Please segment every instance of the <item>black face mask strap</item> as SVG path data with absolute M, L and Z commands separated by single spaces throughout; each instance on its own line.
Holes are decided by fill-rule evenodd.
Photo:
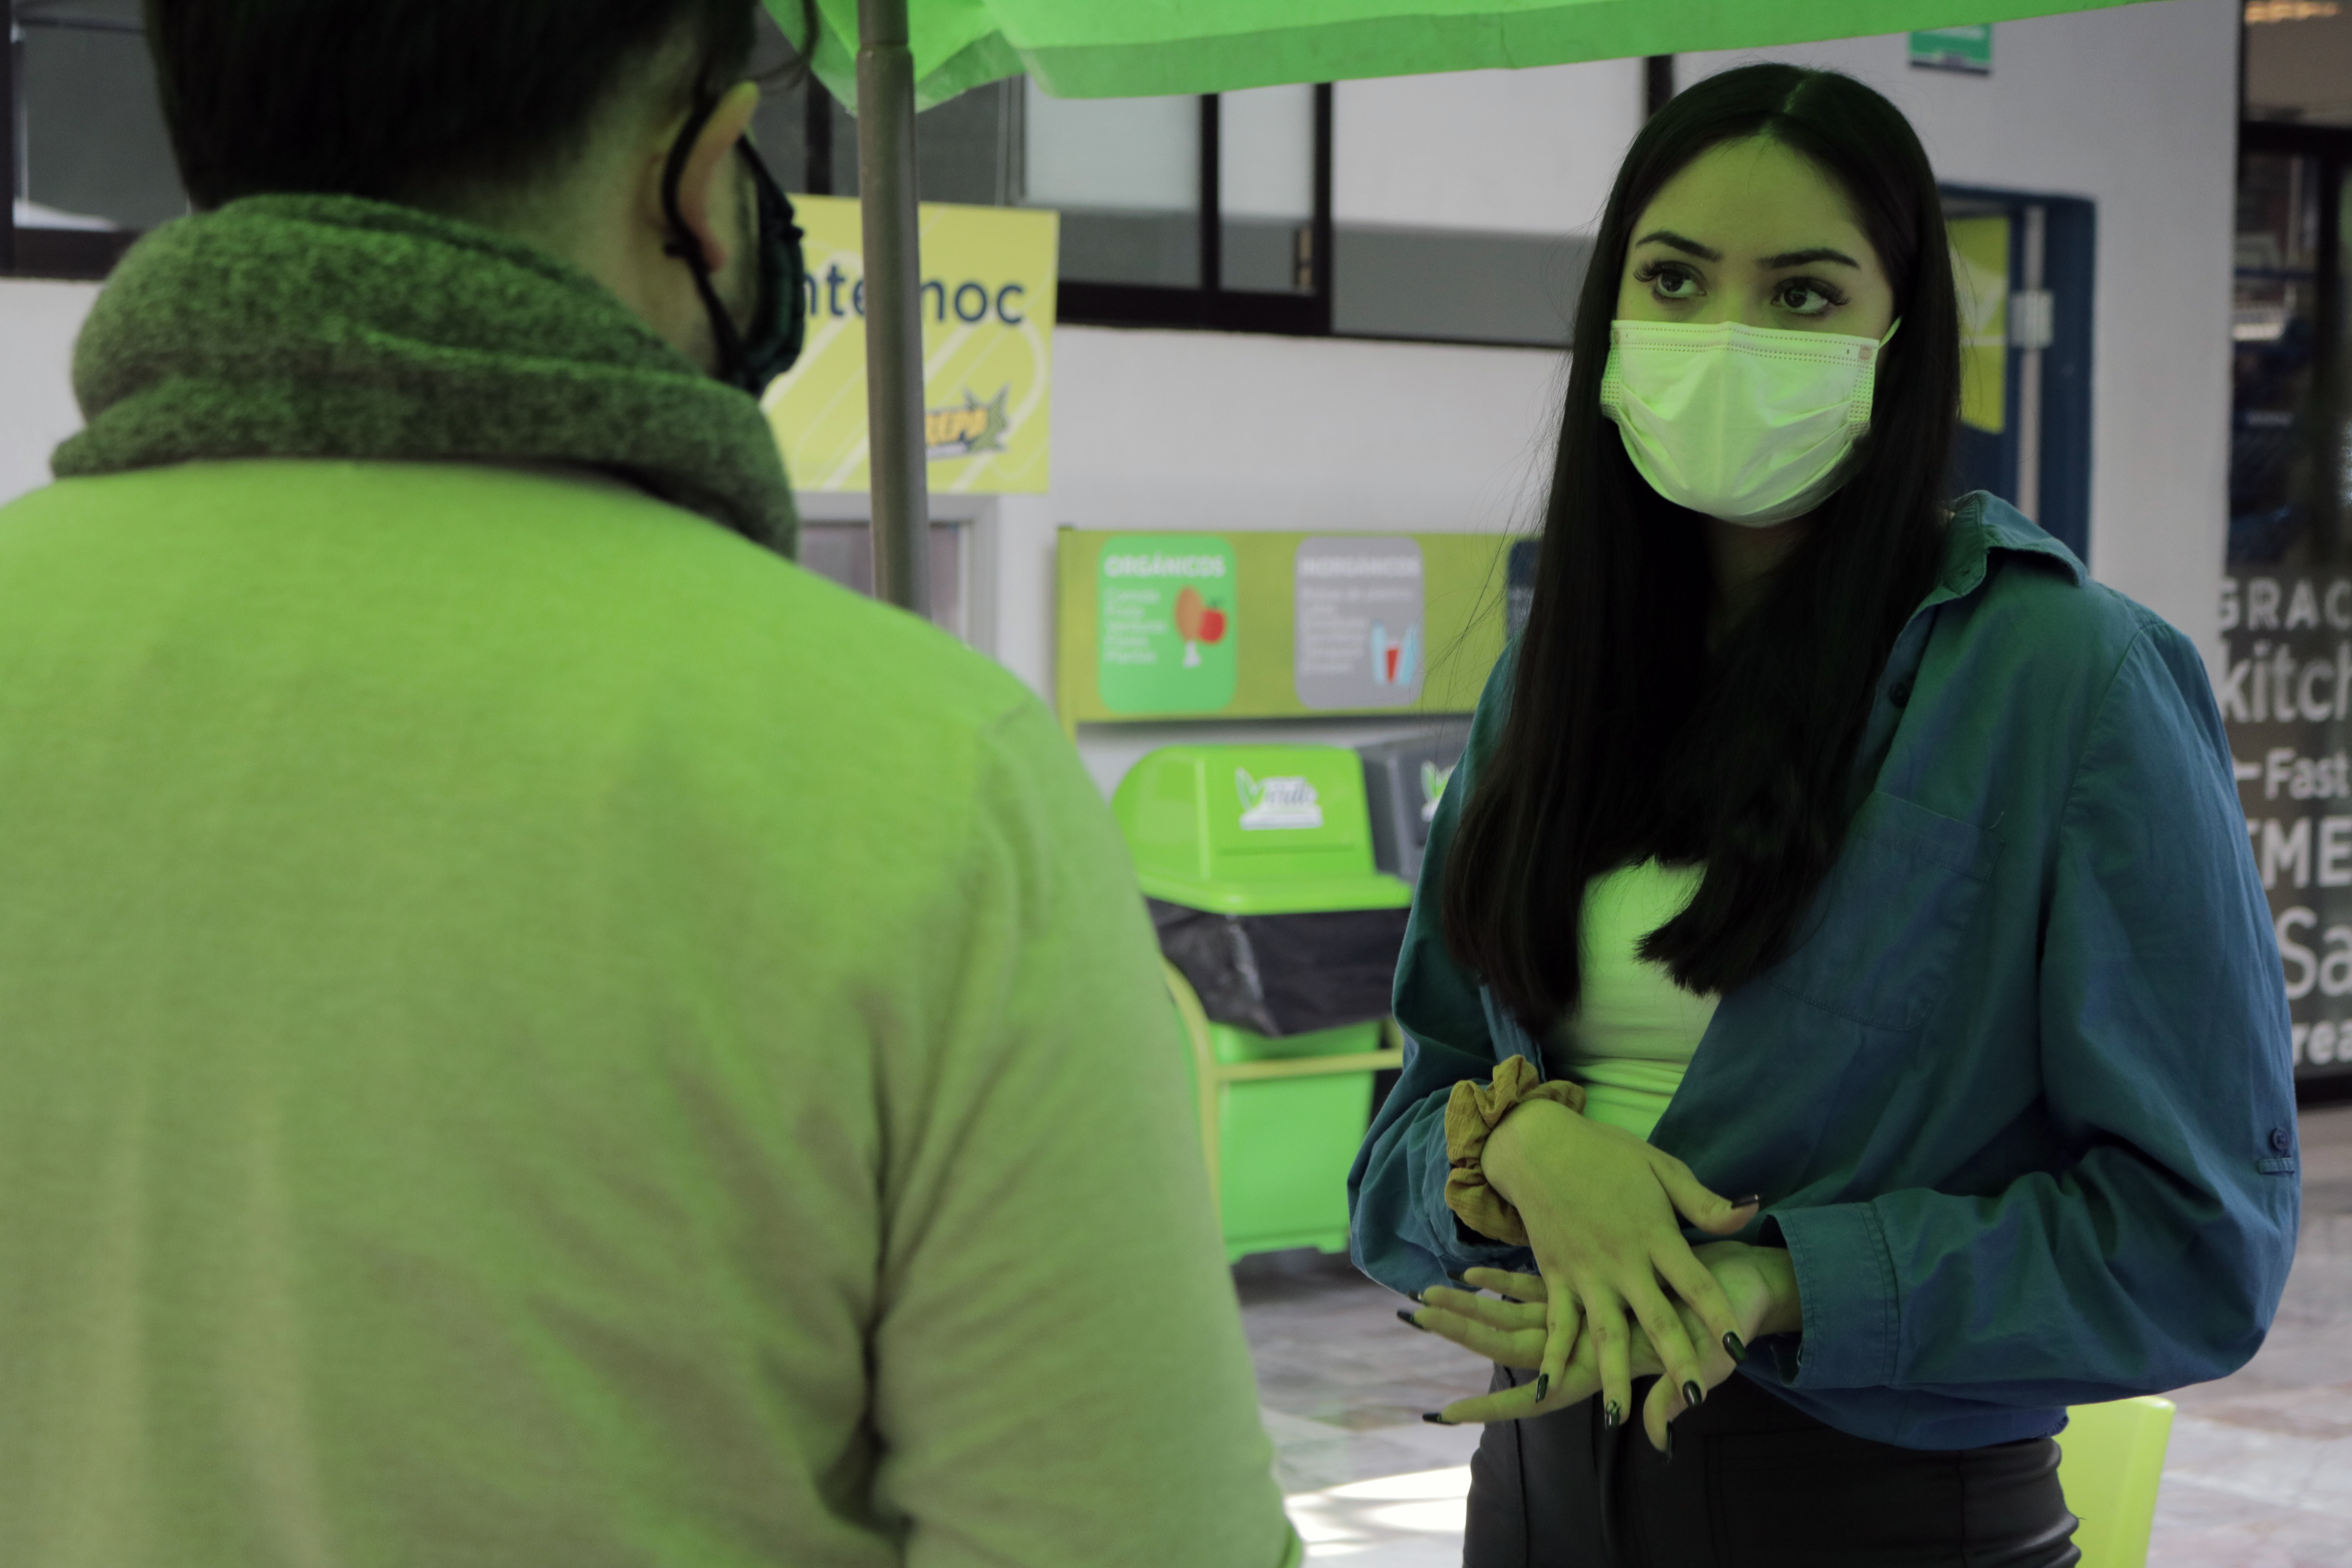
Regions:
M 794 366 L 804 345 L 809 289 L 805 282 L 803 236 L 790 199 L 769 172 L 748 136 L 737 143 L 736 152 L 752 184 L 756 221 L 758 288 L 753 317 L 743 342 L 745 385 L 760 389 Z
M 740 331 L 718 295 L 701 247 L 683 218 L 680 206 L 680 190 L 686 164 L 696 142 L 719 105 L 719 98 L 708 96 L 698 102 L 673 145 L 666 164 L 662 187 L 664 211 L 672 233 L 664 253 L 686 261 L 710 321 L 719 356 L 718 373 L 720 379 L 740 387 L 745 380 L 745 349 Z

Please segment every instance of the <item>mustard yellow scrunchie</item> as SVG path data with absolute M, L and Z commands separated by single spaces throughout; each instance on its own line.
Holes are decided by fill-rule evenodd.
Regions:
M 1565 1080 L 1538 1081 L 1537 1069 L 1528 1058 L 1513 1054 L 1498 1064 L 1490 1087 L 1465 1080 L 1454 1083 L 1444 1120 L 1450 1168 L 1444 1194 L 1446 1205 L 1465 1226 L 1481 1235 L 1509 1245 L 1527 1246 L 1528 1238 L 1517 1210 L 1489 1186 L 1482 1167 L 1483 1150 L 1495 1127 L 1517 1105 L 1528 1100 L 1549 1100 L 1580 1113 L 1586 1100 L 1583 1087 Z

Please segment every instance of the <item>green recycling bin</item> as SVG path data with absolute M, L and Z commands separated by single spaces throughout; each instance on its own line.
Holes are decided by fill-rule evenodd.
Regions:
M 1202 1113 L 1229 1258 L 1300 1246 L 1343 1251 L 1347 1244 L 1346 1176 L 1369 1124 L 1375 1071 L 1399 1058 L 1383 1046 L 1389 994 L 1412 892 L 1402 881 L 1375 869 L 1362 764 L 1353 751 L 1324 746 L 1185 745 L 1156 750 L 1135 763 L 1114 795 L 1114 810 L 1129 845 L 1196 1041 L 1196 1069 L 1203 1074 Z

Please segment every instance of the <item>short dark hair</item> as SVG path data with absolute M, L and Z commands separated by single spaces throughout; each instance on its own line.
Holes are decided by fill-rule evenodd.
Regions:
M 144 0 L 146 27 L 165 119 L 187 195 L 200 211 L 261 193 L 339 194 L 400 202 L 457 184 L 520 183 L 544 172 L 571 144 L 627 68 L 647 62 L 684 27 L 700 30 L 699 76 L 681 92 L 719 90 L 747 69 L 755 40 L 754 0 Z
M 1442 924 L 1450 949 L 1532 1028 L 1548 1028 L 1579 1003 L 1581 899 L 1590 878 L 1645 858 L 1706 867 L 1690 906 L 1644 940 L 1640 952 L 1695 992 L 1728 991 L 1780 959 L 1838 853 L 1853 810 L 1856 751 L 1892 644 L 1937 572 L 1959 394 L 1959 322 L 1940 198 L 1929 162 L 1904 115 L 1872 88 L 1837 73 L 1769 63 L 1724 72 L 1674 98 L 1634 139 L 1605 209 L 1579 304 L 1571 366 L 1530 616 L 1517 647 L 1508 715 L 1488 754 L 1477 761 L 1444 872 Z M 1705 644 L 1709 568 L 1699 516 L 1665 501 L 1642 479 L 1600 406 L 1600 386 L 1633 226 L 1666 182 L 1712 147 L 1761 135 L 1802 155 L 1843 187 L 1892 281 L 1900 327 L 1879 361 L 1871 425 L 1848 477 L 1774 577 L 1769 595 L 1710 657 Z

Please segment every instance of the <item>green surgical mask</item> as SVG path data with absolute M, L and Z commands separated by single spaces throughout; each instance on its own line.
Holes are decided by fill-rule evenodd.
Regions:
M 1619 321 L 1613 322 L 1601 391 L 1601 412 L 1618 425 L 1629 457 L 1654 490 L 1675 504 L 1740 526 L 1769 527 L 1809 512 L 1844 481 L 1851 450 L 1870 424 L 1877 359 L 1900 321 L 1881 340 L 1740 325 Z

